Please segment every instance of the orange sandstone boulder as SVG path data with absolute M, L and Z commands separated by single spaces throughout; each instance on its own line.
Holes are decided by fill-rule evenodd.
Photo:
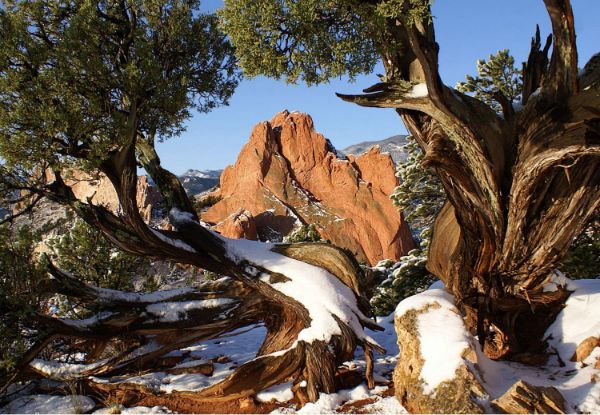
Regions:
M 120 209 L 120 205 L 117 194 L 108 177 L 101 174 L 96 179 L 81 171 L 74 170 L 70 172 L 63 177 L 67 185 L 71 187 L 76 198 L 85 202 L 91 201 L 94 205 L 102 205 L 114 213 L 118 213 Z M 138 207 L 143 218 L 146 222 L 150 221 L 152 207 L 160 203 L 161 199 L 160 192 L 149 184 L 147 176 L 138 176 L 136 199 Z M 46 173 L 46 180 L 51 183 L 54 179 L 53 174 L 48 170 Z
M 333 244 L 350 250 L 359 260 L 374 264 L 382 259 L 397 259 L 415 247 L 410 231 L 402 216 L 389 197 L 397 183 L 393 161 L 388 154 L 382 154 L 376 146 L 358 157 L 350 156 L 346 159 L 340 159 L 324 136 L 315 131 L 312 118 L 306 114 L 282 111 L 269 122 L 263 122 L 255 126 L 248 142 L 243 148 L 235 164 L 226 168 L 221 175 L 220 188 L 214 193 L 222 199 L 203 213 L 202 220 L 214 224 L 226 236 L 237 238 L 242 236 L 238 226 L 224 226 L 223 222 L 241 209 L 247 211 L 253 217 L 258 239 L 275 241 L 288 234 L 296 227 L 303 224 L 314 224 L 324 240 L 330 240 Z
M 235 239 L 243 238 L 251 240 L 257 240 L 257 233 L 256 224 L 254 218 L 250 212 L 242 208 L 236 212 L 229 216 L 223 221 L 214 226 L 214 229 L 222 234 Z

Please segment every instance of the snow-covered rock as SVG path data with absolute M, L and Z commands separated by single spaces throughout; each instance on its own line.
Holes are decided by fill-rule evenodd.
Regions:
M 461 316 L 454 304 L 453 297 L 442 288 L 435 288 L 410 297 L 401 302 L 395 312 L 395 324 L 400 355 L 394 374 L 394 380 L 396 396 L 402 405 L 411 412 L 420 413 L 484 413 L 484 408 L 479 402 L 487 398 L 486 393 L 476 375 L 471 372 L 470 367 L 477 363 L 471 338 L 466 330 Z
M 492 401 L 507 395 L 520 382 L 524 382 L 540 393 L 556 390 L 565 399 L 565 411 L 576 413 L 600 413 L 600 383 L 596 383 L 600 376 L 600 346 L 595 346 L 580 359 L 571 359 L 580 344 L 600 335 L 600 319 L 597 312 L 600 307 L 600 279 L 571 281 L 559 274 L 546 289 L 551 290 L 560 284 L 573 291 L 564 308 L 545 334 L 551 351 L 556 351 L 549 359 L 545 366 L 535 367 L 507 361 L 491 361 L 483 352 L 476 338 L 467 331 L 454 304 L 454 298 L 444 290 L 441 282 L 424 292 L 408 298 L 400 303 L 396 311 L 396 328 L 401 351 L 394 376 L 397 397 L 408 410 L 421 412 L 436 411 L 450 413 L 460 411 L 455 406 L 461 395 L 465 396 L 475 391 L 478 397 L 474 403 L 480 410 L 493 411 Z M 453 393 L 444 390 L 449 383 L 464 384 Z M 466 412 L 478 412 L 474 407 L 470 407 Z M 444 405 L 439 407 L 425 406 L 436 404 Z

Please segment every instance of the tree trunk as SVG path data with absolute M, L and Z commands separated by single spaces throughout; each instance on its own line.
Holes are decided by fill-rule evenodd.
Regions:
M 357 264 L 342 251 L 327 244 L 308 243 L 276 246 L 271 250 L 284 261 L 288 258 L 303 262 L 316 273 L 323 288 L 319 301 L 328 306 L 335 307 L 338 295 L 348 300 L 342 302 L 351 312 L 343 314 L 333 308 L 329 315 L 310 315 L 315 310 L 292 296 L 283 294 L 280 286 L 292 282 L 298 276 L 272 271 L 245 258 L 241 267 L 261 277 L 255 280 L 227 278 L 203 283 L 197 287 L 145 294 L 137 294 L 97 288 L 83 283 L 77 278 L 50 265 L 49 272 L 52 277 L 41 284 L 45 292 L 62 294 L 77 300 L 95 313 L 84 320 L 58 319 L 39 314 L 35 318 L 36 327 L 44 329 L 44 336 L 20 363 L 21 375 L 32 374 L 62 381 L 84 380 L 86 385 L 100 392 L 110 386 L 97 384 L 90 376 L 114 376 L 138 373 L 142 370 L 168 370 L 169 362 L 161 357 L 173 350 L 184 348 L 199 341 L 218 337 L 241 328 L 261 323 L 267 328 L 267 334 L 255 358 L 237 368 L 227 379 L 193 394 L 195 400 L 204 402 L 234 400 L 252 395 L 275 384 L 291 380 L 297 385 L 306 380 L 306 386 L 296 387 L 312 401 L 317 400 L 320 392 L 331 393 L 335 391 L 335 378 L 338 366 L 353 357 L 356 346 L 364 347 L 372 371 L 372 349 L 383 350 L 363 333 L 361 327 L 380 328 L 364 314 L 369 312 L 367 299 L 362 296 Z M 63 338 L 86 340 L 82 348 L 88 363 L 66 373 L 47 371 L 48 363 L 35 358 L 54 341 Z M 302 332 L 321 325 L 323 319 L 333 319 L 338 328 L 329 333 L 323 332 L 312 337 L 302 336 Z M 125 345 L 124 350 L 106 357 L 106 346 L 117 343 Z M 178 318 L 164 317 L 159 311 L 164 306 L 179 311 Z M 261 248 L 265 244 L 248 242 Z M 372 373 L 366 373 L 366 378 L 372 380 Z M 333 286 L 336 292 L 328 291 Z
M 410 132 L 425 152 L 423 165 L 436 171 L 446 191 L 448 201 L 437 218 L 429 253 L 428 267 L 454 295 L 465 315 L 467 326 L 478 336 L 486 354 L 493 359 L 505 358 L 534 363 L 544 360 L 543 334 L 564 304 L 570 293 L 563 288 L 547 293 L 543 289 L 572 242 L 600 204 L 600 67 L 597 54 L 578 75 L 573 16 L 569 0 L 544 0 L 552 23 L 553 34 L 542 49 L 539 27 L 532 42 L 529 59 L 523 66 L 523 104 L 515 107 L 500 91 L 495 96 L 502 108 L 502 114 L 497 114 L 483 102 L 443 85 L 438 70 L 438 49 L 431 20 L 407 21 L 401 18 L 389 24 L 391 52 L 382 56 L 387 80 L 365 90 L 363 95 L 338 95 L 344 100 L 365 106 L 395 108 Z M 547 56 L 553 40 L 552 58 Z
M 311 401 L 317 400 L 320 392 L 331 393 L 335 391 L 335 377 L 338 365 L 352 358 L 357 345 L 365 349 L 368 371 L 372 371 L 372 349 L 384 350 L 362 331 L 364 327 L 382 330 L 370 318 L 370 308 L 359 279 L 361 272 L 357 262 L 342 250 L 327 244 L 274 245 L 251 241 L 227 239 L 201 225 L 189 199 L 175 175 L 161 167 L 152 137 L 141 136 L 137 127 L 137 107 L 132 105 L 126 142 L 107 156 L 100 168 L 115 188 L 121 210 L 119 215 L 104 208 L 76 198 L 69 184 L 58 170 L 47 176 L 53 181 L 37 192 L 71 208 L 88 223 L 96 227 L 117 246 L 129 253 L 196 266 L 229 277 L 224 280 L 203 283 L 199 287 L 143 295 L 101 289 L 84 284 L 76 278 L 50 265 L 51 277 L 44 285 L 49 293 L 60 293 L 76 299 L 94 314 L 90 318 L 76 321 L 37 315 L 33 322 L 40 335 L 39 341 L 27 352 L 17 368 L 17 374 L 32 373 L 49 377 L 82 378 L 94 375 L 123 375 L 145 368 L 156 368 L 157 360 L 172 350 L 183 348 L 201 340 L 218 337 L 242 327 L 262 322 L 267 330 L 267 335 L 255 358 L 237 368 L 228 378 L 195 394 L 197 398 L 207 401 L 218 401 L 242 398 L 281 382 L 293 379 L 297 390 Z M 136 194 L 137 179 L 136 151 L 138 160 L 152 177 L 162 193 L 173 231 L 154 229 L 144 222 L 137 207 Z M 87 340 L 85 351 L 89 364 L 70 368 L 67 374 L 49 372 L 34 360 L 53 341 L 66 338 Z M 110 342 L 124 345 L 122 351 L 100 360 L 104 350 Z M 165 307 L 178 312 L 165 315 L 159 311 Z M 365 373 L 372 386 L 372 373 Z M 5 387 L 16 378 L 6 378 Z

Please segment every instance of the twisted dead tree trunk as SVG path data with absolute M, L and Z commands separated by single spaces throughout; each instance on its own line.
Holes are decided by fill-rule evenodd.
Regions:
M 226 379 L 195 394 L 195 398 L 210 401 L 232 400 L 254 394 L 272 385 L 293 379 L 296 384 L 306 381 L 305 392 L 311 401 L 317 400 L 320 392 L 335 392 L 334 378 L 339 365 L 352 358 L 357 345 L 365 349 L 368 360 L 372 360 L 372 349 L 384 351 L 364 333 L 363 328 L 380 329 L 370 318 L 370 309 L 358 277 L 360 270 L 356 261 L 339 249 L 327 244 L 270 245 L 257 242 L 228 240 L 202 226 L 181 184 L 173 174 L 162 168 L 151 137 L 143 136 L 137 128 L 136 109 L 134 105 L 129 115 L 129 134 L 123 146 L 113 151 L 101 165 L 100 172 L 109 178 L 118 196 L 122 213 L 118 215 L 92 203 L 78 200 L 60 171 L 53 171 L 52 181 L 42 188 L 27 189 L 68 206 L 122 249 L 130 253 L 196 266 L 229 277 L 218 281 L 202 283 L 199 287 L 142 295 L 102 289 L 84 284 L 75 277 L 50 265 L 50 278 L 43 285 L 45 292 L 67 295 L 93 311 L 93 315 L 83 320 L 62 319 L 39 315 L 33 320 L 45 334 L 20 363 L 20 370 L 62 380 L 125 374 L 155 367 L 158 359 L 173 350 L 185 347 L 201 340 L 214 338 L 252 324 L 263 323 L 268 331 L 256 358 L 239 367 Z M 143 221 L 136 203 L 136 160 L 148 171 L 164 196 L 164 203 L 174 230 L 168 231 L 152 228 Z M 81 339 L 90 342 L 86 357 L 87 363 L 58 374 L 47 370 L 48 363 L 35 358 L 47 345 L 59 338 Z M 109 342 L 119 340 L 128 346 L 123 351 L 104 359 L 99 359 Z M 164 306 L 180 312 L 177 317 L 163 315 Z M 371 364 L 366 376 L 371 386 L 373 381 Z
M 487 355 L 496 359 L 504 358 L 532 362 L 538 361 L 544 349 L 543 334 L 563 306 L 569 294 L 565 289 L 544 293 L 543 287 L 575 237 L 582 229 L 600 202 L 600 66 L 592 60 L 578 76 L 573 14 L 569 0 L 545 0 L 553 32 L 542 49 L 539 28 L 533 40 L 528 61 L 523 67 L 524 88 L 522 106 L 515 106 L 500 92 L 495 96 L 502 108 L 502 114 L 497 114 L 482 102 L 443 85 L 438 70 L 438 47 L 431 22 L 427 20 L 413 22 L 391 19 L 388 42 L 392 52 L 381 57 L 386 69 L 387 81 L 366 89 L 364 95 L 338 95 L 344 100 L 368 107 L 395 108 L 409 130 L 426 153 L 424 165 L 434 168 L 442 182 L 449 200 L 437 218 L 427 266 L 456 297 L 466 316 L 467 325 L 479 338 Z M 547 53 L 554 42 L 550 59 Z

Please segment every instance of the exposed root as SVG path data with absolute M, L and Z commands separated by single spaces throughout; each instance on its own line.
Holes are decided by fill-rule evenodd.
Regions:
M 28 374 L 63 381 L 78 380 L 97 392 L 106 395 L 117 393 L 137 400 L 160 396 L 156 392 L 142 385 L 127 383 L 127 378 L 141 371 L 162 371 L 170 374 L 197 373 L 211 376 L 215 368 L 212 362 L 176 367 L 183 357 L 165 357 L 168 352 L 189 346 L 200 341 L 224 336 L 238 329 L 258 323 L 264 323 L 267 334 L 255 358 L 239 366 L 224 380 L 198 391 L 178 392 L 179 396 L 199 402 L 241 402 L 268 387 L 294 379 L 296 385 L 304 381 L 306 386 L 296 389 L 309 401 L 317 401 L 320 392 L 331 393 L 339 387 L 336 383 L 339 365 L 352 358 L 356 346 L 362 346 L 367 356 L 367 378 L 369 387 L 374 387 L 372 349 L 383 350 L 362 332 L 361 325 L 376 329 L 380 327 L 365 316 L 370 311 L 358 278 L 359 269 L 342 251 L 327 245 L 304 244 L 297 246 L 277 246 L 275 250 L 301 261 L 318 266 L 330 272 L 351 289 L 356 301 L 356 309 L 351 315 L 354 321 L 344 321 L 333 312 L 328 318 L 338 326 L 331 334 L 324 333 L 322 338 L 302 339 L 301 333 L 316 323 L 305 306 L 274 288 L 278 284 L 284 284 L 290 279 L 249 262 L 239 267 L 246 269 L 257 269 L 264 275 L 272 274 L 268 280 L 255 278 L 257 273 L 203 283 L 196 287 L 148 294 L 137 294 L 101 289 L 83 283 L 73 276 L 50 265 L 49 271 L 52 277 L 44 283 L 46 291 L 59 293 L 81 300 L 94 314 L 82 320 L 61 319 L 40 315 L 35 318 L 47 328 L 47 334 L 36 350 L 32 350 L 21 364 Z M 76 346 L 86 352 L 85 363 L 70 364 L 36 359 L 37 354 L 55 338 L 81 339 Z M 124 345 L 118 350 L 108 346 L 118 340 Z

